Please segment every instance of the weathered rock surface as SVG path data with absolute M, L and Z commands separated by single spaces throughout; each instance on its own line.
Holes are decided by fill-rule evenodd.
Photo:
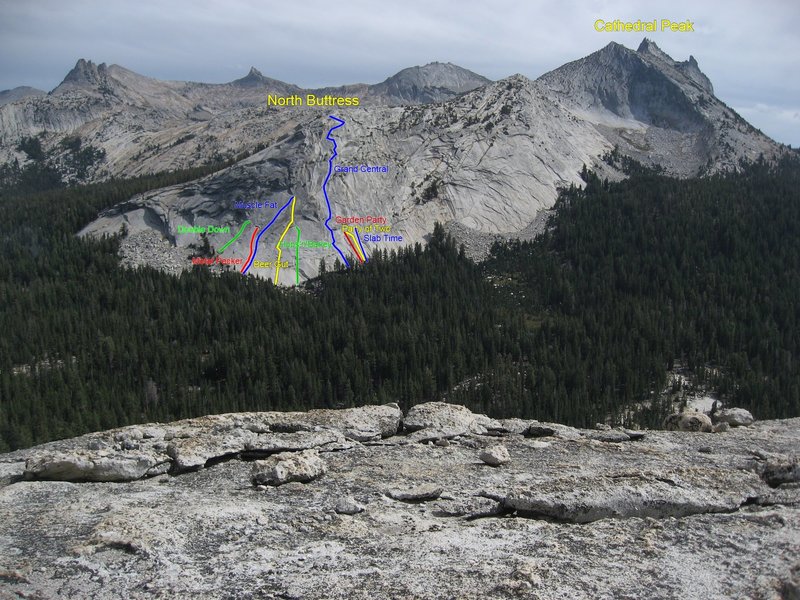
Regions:
M 166 472 L 170 466 L 167 458 L 153 453 L 142 454 L 118 453 L 111 454 L 102 451 L 95 453 L 77 451 L 73 453 L 63 453 L 45 454 L 31 458 L 25 463 L 25 477 L 32 478 L 72 481 L 127 481 L 141 478 L 147 475 L 154 475 Z
M 745 409 L 739 408 L 728 408 L 719 410 L 714 416 L 715 420 L 720 423 L 726 423 L 733 427 L 748 426 L 754 422 L 754 418 L 752 414 Z
M 700 513 L 729 512 L 737 510 L 752 498 L 757 498 L 759 488 L 764 484 L 755 473 L 734 471 L 728 474 L 728 478 L 701 468 L 672 470 L 668 476 L 658 472 L 622 471 L 611 474 L 578 478 L 566 477 L 532 484 L 530 489 L 522 488 L 513 491 L 505 500 L 506 507 L 536 516 L 576 523 L 585 523 L 607 518 L 650 517 L 680 517 Z
M 285 452 L 272 456 L 265 460 L 256 461 L 251 471 L 251 480 L 254 485 L 271 485 L 276 486 L 291 482 L 297 482 L 306 483 L 318 478 L 327 473 L 327 465 L 320 457 L 317 450 L 312 449 L 294 453 Z
M 415 411 L 419 426 L 453 425 L 456 414 L 461 427 L 476 421 L 486 432 L 467 431 L 444 446 L 408 441 L 413 434 L 395 433 L 402 417 L 394 406 L 307 413 L 243 413 L 132 427 L 65 440 L 0 456 L 0 596 L 15 598 L 190 598 L 655 598 L 790 598 L 796 592 L 800 562 L 800 419 L 758 422 L 723 433 L 651 431 L 636 441 L 595 440 L 596 435 L 626 432 L 586 430 L 522 420 L 499 422 L 458 409 L 428 406 Z M 324 460 L 325 476 L 276 486 L 251 485 L 252 458 L 265 458 L 269 465 Z M 512 460 L 499 469 L 487 468 L 476 458 L 481 449 L 498 443 L 499 435 Z M 352 438 L 371 432 L 389 437 L 362 443 Z M 180 449 L 187 461 L 182 468 L 166 449 Z
M 314 410 L 306 413 L 294 412 L 285 413 L 273 412 L 225 414 L 180 421 L 168 425 L 156 424 L 127 427 L 40 446 L 27 460 L 23 475 L 29 479 L 50 479 L 70 481 L 126 481 L 157 475 L 168 471 L 176 473 L 202 468 L 211 462 L 243 455 L 247 457 L 261 457 L 285 451 L 299 451 L 314 448 L 329 451 L 346 449 L 364 441 L 390 437 L 398 431 L 403 414 L 396 404 L 337 410 Z

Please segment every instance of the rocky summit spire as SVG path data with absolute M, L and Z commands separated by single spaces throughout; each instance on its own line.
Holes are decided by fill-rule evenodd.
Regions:
M 713 96 L 714 92 L 713 86 L 710 80 L 700 69 L 698 63 L 694 57 L 690 55 L 688 61 L 683 62 L 678 64 L 678 68 L 689 78 Z
M 684 76 L 709 93 L 713 95 L 713 86 L 708 78 L 700 69 L 697 61 L 693 56 L 689 56 L 689 60 L 681 62 L 676 61 L 658 47 L 655 42 L 645 37 L 636 51 L 640 54 L 654 60 L 658 63 L 664 64 L 674 68 Z
M 262 85 L 269 80 L 258 70 L 252 65 L 248 73 L 245 77 L 235 80 L 233 83 L 240 86 L 255 86 Z
M 671 62 L 673 62 L 671 57 L 661 50 L 656 43 L 648 38 L 644 38 L 637 49 L 637 53 L 650 55 L 652 57 Z
M 62 82 L 62 85 L 68 83 L 79 85 L 95 85 L 99 83 L 106 70 L 106 64 L 97 65 L 91 61 L 80 58 L 73 69 L 68 73 Z

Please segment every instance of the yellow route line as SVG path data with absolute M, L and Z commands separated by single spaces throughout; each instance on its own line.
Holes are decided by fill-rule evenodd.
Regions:
M 359 247 L 358 241 L 352 232 L 344 231 L 345 236 L 346 236 L 350 239 L 354 249 L 359 259 L 364 263 L 364 257 Z
M 366 258 L 363 253 L 360 247 L 360 245 L 357 238 L 355 234 L 351 233 L 350 232 L 350 236 L 352 240 L 354 246 L 361 260 L 361 262 L 365 262 Z
M 274 284 L 278 286 L 278 280 L 280 269 L 281 259 L 282 253 L 281 244 L 286 234 L 292 225 L 294 221 L 294 213 L 296 198 L 293 197 L 292 199 L 290 220 L 280 237 L 277 244 L 276 243 L 276 248 L 278 251 L 276 267 L 276 271 L 274 280 Z

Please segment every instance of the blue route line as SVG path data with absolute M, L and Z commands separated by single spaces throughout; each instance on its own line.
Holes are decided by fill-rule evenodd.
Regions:
M 335 130 L 345 125 L 345 121 L 331 115 L 328 117 L 339 123 L 331 128 L 326 135 L 326 139 L 333 143 L 333 153 L 329 160 L 329 170 L 322 186 L 322 190 L 325 198 L 328 210 L 328 217 L 324 223 L 331 235 L 332 246 L 339 254 L 344 262 L 345 266 L 350 267 L 349 263 L 340 248 L 336 245 L 335 241 L 334 230 L 328 225 L 332 217 L 332 211 L 330 202 L 327 193 L 326 187 L 330 179 L 333 169 L 333 162 L 337 155 L 337 144 L 335 139 L 331 137 L 331 133 Z
M 271 227 L 281 214 L 291 203 L 295 196 L 292 196 L 283 207 L 280 208 L 268 225 L 263 228 L 257 235 L 254 246 L 252 255 L 249 262 L 242 271 L 242 275 L 245 275 L 254 261 L 257 251 L 259 241 L 263 234 Z
M 355 232 L 357 241 L 362 253 L 362 254 L 364 258 L 364 262 L 368 262 L 368 258 L 361 241 L 361 236 L 357 228 L 358 227 L 354 227 Z

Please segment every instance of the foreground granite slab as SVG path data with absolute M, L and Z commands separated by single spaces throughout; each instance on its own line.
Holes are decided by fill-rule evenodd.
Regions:
M 0 456 L 0 598 L 721 598 L 791 598 L 800 595 L 800 419 L 758 422 L 722 433 L 647 431 L 642 435 L 599 435 L 594 431 L 520 420 L 498 421 L 433 404 L 416 411 L 410 432 L 403 430 L 403 415 L 396 406 L 303 413 L 247 413 L 131 427 L 53 443 Z M 255 486 L 250 477 L 256 461 L 283 452 L 305 452 L 325 461 L 318 477 L 306 483 Z M 501 444 L 507 449 L 511 462 L 492 468 L 479 459 L 483 449 Z

